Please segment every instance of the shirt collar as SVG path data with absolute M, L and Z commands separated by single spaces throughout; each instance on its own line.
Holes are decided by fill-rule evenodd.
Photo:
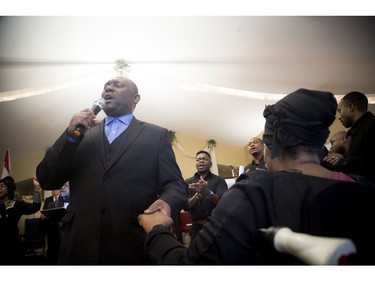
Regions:
M 109 124 L 114 120 L 117 119 L 119 120 L 126 125 L 129 125 L 132 120 L 134 117 L 134 115 L 130 113 L 130 114 L 123 115 L 117 118 L 111 116 L 107 116 L 105 122 L 106 127 Z
M 209 171 L 204 178 L 205 180 L 210 178 L 212 174 L 211 171 Z M 199 179 L 200 179 L 201 175 L 197 172 L 195 172 L 194 176 Z

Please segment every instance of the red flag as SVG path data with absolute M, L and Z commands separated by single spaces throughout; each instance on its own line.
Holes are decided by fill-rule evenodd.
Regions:
M 4 158 L 3 168 L 2 172 L 1 179 L 7 176 L 9 176 L 11 175 L 11 171 L 10 156 L 10 152 L 9 147 L 6 152 L 5 159 Z

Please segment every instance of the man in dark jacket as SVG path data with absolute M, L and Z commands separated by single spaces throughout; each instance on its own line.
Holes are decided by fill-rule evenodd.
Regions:
M 93 110 L 86 109 L 74 115 L 67 129 L 47 152 L 44 158 L 37 168 L 37 175 L 43 188 L 49 190 L 62 185 L 69 180 L 70 186 L 70 203 L 67 208 L 67 214 L 63 217 L 64 233 L 59 259 L 59 264 L 149 264 L 151 261 L 144 251 L 143 246 L 145 234 L 137 221 L 137 216 L 142 213 L 150 213 L 160 210 L 166 214 L 176 216 L 186 203 L 186 186 L 172 149 L 168 130 L 155 125 L 137 120 L 132 113 L 140 99 L 137 87 L 132 81 L 124 77 L 118 77 L 108 81 L 104 86 L 102 97 L 106 102 L 103 109 L 107 116 L 102 122 L 96 119 Z M 83 126 L 84 136 L 76 136 L 75 131 L 78 125 Z
M 345 156 L 335 153 L 327 156 L 324 161 L 326 161 L 333 165 L 337 171 L 341 171 L 348 174 L 354 175 L 358 175 L 375 184 L 375 174 L 373 166 L 373 162 L 375 158 L 375 148 L 373 144 L 375 137 L 375 117 L 372 113 L 368 111 L 368 98 L 362 93 L 354 91 L 349 93 L 342 98 L 338 105 L 338 111 L 340 115 L 339 119 L 345 128 L 350 128 L 345 138 L 349 141 L 349 147 L 348 154 Z

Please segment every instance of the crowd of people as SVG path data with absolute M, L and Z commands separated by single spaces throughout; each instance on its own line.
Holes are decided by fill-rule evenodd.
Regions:
M 359 92 L 350 92 L 338 103 L 331 92 L 299 89 L 272 105 L 267 105 L 264 111 L 265 124 L 262 138 L 252 137 L 247 145 L 252 160 L 229 190 L 224 178 L 211 173 L 211 154 L 203 150 L 196 153 L 196 174 L 184 180 L 175 158 L 168 131 L 164 128 L 137 119 L 133 113 L 141 98 L 135 83 L 126 77 L 115 77 L 104 84 L 102 95 L 106 117 L 100 122 L 91 109 L 85 109 L 73 115 L 67 127 L 47 152 L 37 167 L 33 203 L 16 200 L 14 178 L 8 177 L 0 180 L 0 230 L 1 238 L 12 241 L 12 245 L 19 245 L 18 223 L 21 216 L 38 212 L 42 206 L 40 188 L 52 191 L 52 196 L 45 199 L 43 209 L 67 208 L 61 220 L 49 222 L 47 237 L 49 262 L 53 264 L 71 265 L 226 264 L 297 264 L 301 262 L 290 256 L 274 252 L 260 240 L 257 230 L 271 226 L 285 226 L 295 231 L 324 236 L 352 238 L 359 253 L 349 261 L 355 264 L 375 264 L 371 252 L 375 247 L 370 234 L 362 229 L 372 217 L 375 195 L 375 180 L 371 165 L 375 150 L 371 144 L 375 131 L 375 116 L 367 110 L 368 102 L 366 96 Z M 171 224 L 177 224 L 180 211 L 188 211 L 192 219 L 191 234 L 192 240 L 187 247 L 171 231 Z M 0 264 L 16 264 L 23 252 L 16 247 L 1 251 Z M 348 130 L 337 132 L 329 139 L 331 146 L 328 152 L 323 151 L 337 112 L 341 115 L 339 119 Z M 81 126 L 81 134 L 77 135 L 74 130 Z M 68 189 L 68 195 L 61 195 Z
M 147 234 L 145 245 L 147 251 L 157 264 L 230 264 L 234 265 L 253 264 L 297 264 L 301 262 L 293 257 L 273 251 L 263 243 L 258 234 L 259 229 L 275 226 L 285 226 L 299 232 L 331 237 L 347 237 L 353 240 L 357 247 L 358 254 L 349 258 L 352 264 L 374 264 L 375 260 L 372 253 L 375 248 L 375 243 L 371 233 L 364 228 L 371 219 L 374 212 L 375 187 L 371 184 L 359 181 L 341 172 L 329 170 L 321 165 L 324 144 L 329 135 L 329 128 L 335 119 L 337 108 L 337 102 L 332 93 L 299 89 L 264 110 L 265 124 L 263 138 L 265 146 L 265 161 L 268 171 L 261 169 L 240 175 L 237 181 L 222 197 L 203 228 L 187 248 L 175 239 L 168 229 L 173 220 L 161 212 L 139 215 L 139 222 Z

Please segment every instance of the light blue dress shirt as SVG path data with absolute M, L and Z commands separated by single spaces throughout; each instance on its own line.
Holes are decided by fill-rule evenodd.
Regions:
M 105 133 L 110 144 L 111 143 L 112 143 L 114 139 L 118 137 L 123 131 L 125 131 L 134 117 L 134 115 L 132 114 L 128 114 L 121 116 L 118 118 L 107 116 L 105 122 Z

